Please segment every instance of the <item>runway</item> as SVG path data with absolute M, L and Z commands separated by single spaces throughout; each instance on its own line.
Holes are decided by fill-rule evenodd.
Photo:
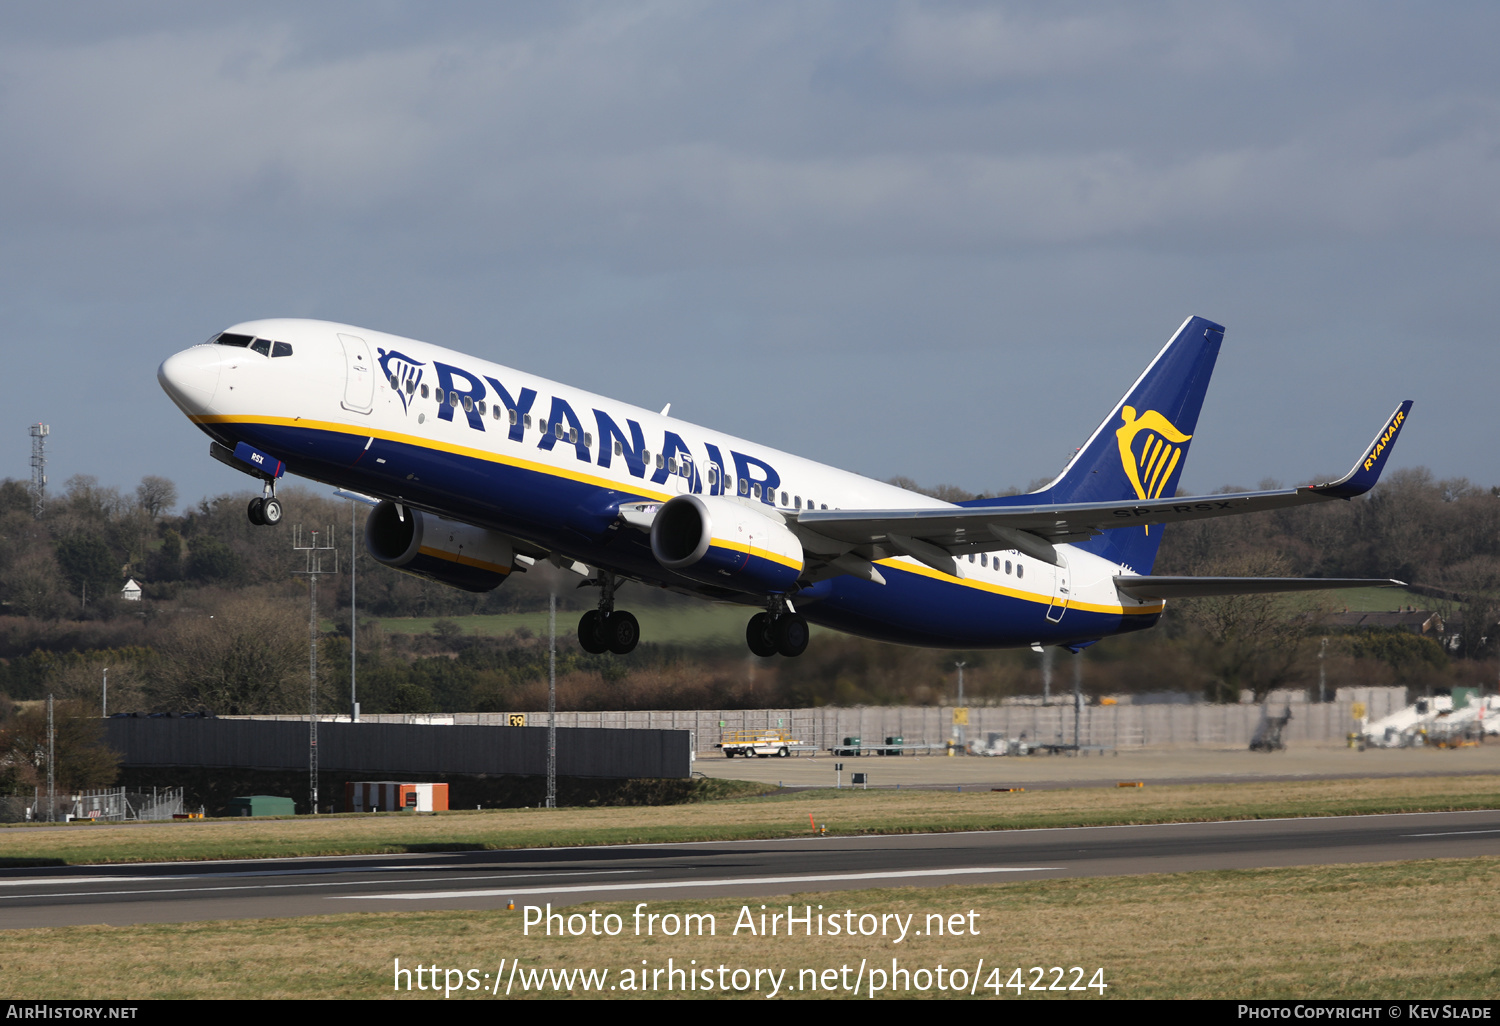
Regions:
M 90 924 L 125 924 L 419 909 L 503 909 L 508 902 L 562 906 L 594 902 L 760 896 L 856 888 L 991 883 L 1058 877 L 1098 876 L 1500 855 L 1500 811 L 1467 812 L 932 834 L 515 850 L 508 851 L 0 870 L 0 929 Z

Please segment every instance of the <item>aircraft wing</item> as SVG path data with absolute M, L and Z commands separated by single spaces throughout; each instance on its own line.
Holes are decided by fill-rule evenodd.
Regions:
M 1135 501 L 949 507 L 906 510 L 804 510 L 794 516 L 797 527 L 877 558 L 906 554 L 945 572 L 951 572 L 955 555 L 1010 548 L 1057 565 L 1056 544 L 1081 541 L 1113 528 L 1172 523 L 1271 510 L 1336 499 L 1350 499 L 1368 491 L 1378 481 L 1386 456 L 1409 413 L 1411 400 L 1400 404 L 1349 472 L 1335 481 L 1289 489 Z

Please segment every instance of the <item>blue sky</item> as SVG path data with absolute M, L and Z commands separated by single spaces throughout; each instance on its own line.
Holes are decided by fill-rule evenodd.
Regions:
M 758 3 L 306 4 L 83 3 L 0 6 L 0 292 L 10 386 L 0 476 L 28 476 L 27 422 L 49 422 L 53 486 L 78 472 L 127 489 L 146 473 L 172 477 L 188 502 L 249 483 L 207 458 L 207 442 L 164 397 L 153 376 L 162 358 L 242 319 L 317 316 L 418 337 L 677 415 L 869 475 L 996 490 L 1052 475 L 1185 317 L 1201 313 L 1229 328 L 1183 484 L 1197 490 L 1342 472 L 1400 398 L 1417 400 L 1394 462 L 1494 485 L 1500 358 L 1494 336 L 1500 173 L 1500 8 L 1483 4 L 1064 4 Z

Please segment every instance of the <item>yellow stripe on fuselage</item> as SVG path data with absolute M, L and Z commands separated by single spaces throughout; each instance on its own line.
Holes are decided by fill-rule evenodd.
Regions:
M 190 418 L 197 424 L 222 423 L 295 427 L 384 440 L 458 455 L 609 489 L 628 489 L 633 493 L 664 502 L 675 496 L 596 475 L 474 448 L 408 434 L 339 423 L 300 418 L 252 417 L 229 415 L 200 415 Z M 951 584 L 1049 606 L 1054 604 L 1052 597 L 967 578 L 959 579 L 917 563 L 898 562 L 894 559 L 884 559 L 877 564 Z M 1165 604 L 1141 607 L 1125 607 L 1121 605 L 1101 605 L 1071 600 L 1057 604 L 1090 612 L 1132 615 L 1154 615 L 1163 612 Z M 784 556 L 726 540 L 713 539 L 711 545 L 770 560 L 800 571 L 803 565 Z M 457 557 L 423 548 L 424 553 L 459 562 Z
M 1162 613 L 1165 604 L 1137 608 L 1120 605 L 1103 605 L 1073 600 L 1054 602 L 1052 596 L 1025 591 L 970 578 L 957 578 L 915 562 L 902 562 L 895 558 L 875 561 L 879 565 L 937 580 L 952 585 L 961 586 L 1047 606 L 1057 605 L 1089 612 L 1132 615 L 1152 615 Z
M 628 489 L 630 493 L 665 502 L 675 495 L 640 486 L 634 482 L 622 482 L 592 474 L 475 448 L 407 434 L 338 423 L 300 418 L 250 417 L 227 415 L 201 415 L 190 418 L 197 424 L 213 423 L 281 426 L 325 431 L 359 437 L 374 438 L 481 460 L 615 490 Z M 560 444 L 573 446 L 569 441 Z

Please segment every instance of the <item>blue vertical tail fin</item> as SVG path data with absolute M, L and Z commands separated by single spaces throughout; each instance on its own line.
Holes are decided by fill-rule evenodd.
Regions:
M 1191 317 L 1183 324 L 1054 481 L 1036 493 L 999 500 L 981 500 L 964 505 L 1037 504 L 1049 502 L 1113 502 L 1174 496 L 1224 334 L 1224 327 L 1200 317 Z M 1074 544 L 1146 575 L 1152 568 L 1161 539 L 1162 526 L 1118 528 Z

